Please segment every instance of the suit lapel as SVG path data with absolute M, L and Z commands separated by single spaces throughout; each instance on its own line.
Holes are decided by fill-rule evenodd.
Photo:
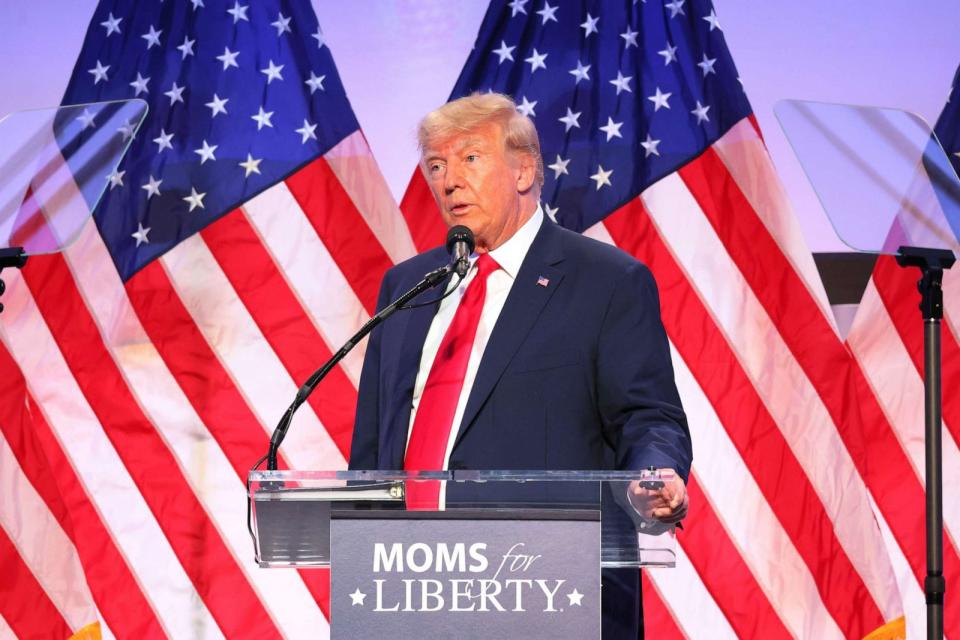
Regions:
M 392 413 L 394 417 L 385 435 L 383 450 L 387 452 L 386 461 L 389 469 L 402 469 L 411 409 L 411 401 L 422 354 L 424 343 L 432 321 L 439 307 L 439 303 L 399 312 L 407 315 L 406 324 L 400 346 L 400 355 L 398 360 L 397 389 L 389 390 L 391 397 L 396 398 L 399 404 Z M 421 295 L 425 300 L 442 296 L 442 290 L 436 289 Z M 436 268 L 446 263 L 446 254 L 438 253 Z M 406 288 L 412 287 L 414 283 L 410 282 Z
M 461 441 L 519 347 L 534 325 L 553 293 L 561 283 L 563 271 L 555 266 L 563 259 L 558 230 L 551 221 L 545 220 L 526 255 L 484 351 L 464 413 L 454 447 Z

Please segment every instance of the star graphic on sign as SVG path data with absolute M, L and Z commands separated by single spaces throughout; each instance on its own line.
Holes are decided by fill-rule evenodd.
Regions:
M 629 85 L 629 83 L 633 76 L 623 76 L 621 72 L 618 69 L 617 79 L 609 81 L 611 85 L 612 83 L 617 89 L 617 94 L 618 96 L 622 91 L 633 92 Z
M 500 48 L 491 52 L 499 56 L 499 62 L 501 65 L 504 60 L 508 59 L 511 61 L 515 61 L 512 55 L 512 51 L 517 47 L 513 46 L 507 46 L 505 42 L 502 39 Z
M 136 232 L 130 235 L 136 240 L 136 247 L 138 247 L 142 244 L 149 243 L 147 235 L 151 229 L 150 227 L 144 228 L 140 222 L 138 222 L 138 228 Z
M 154 26 L 151 25 L 148 32 L 140 36 L 147 41 L 147 48 L 148 50 L 155 46 L 160 46 L 160 35 L 162 34 L 162 30 L 156 30 Z
M 325 40 L 322 31 L 319 27 L 315 33 L 310 36 L 317 40 L 318 48 L 322 48 L 325 44 Z
M 258 114 L 250 117 L 257 122 L 257 128 L 259 132 L 264 126 L 273 127 L 271 119 L 274 112 L 265 112 L 262 106 L 259 109 Z
M 184 197 L 182 199 L 190 204 L 189 211 L 192 212 L 196 208 L 204 209 L 203 200 L 207 193 L 198 193 L 194 187 L 191 187 L 191 192 L 190 196 Z
M 220 99 L 216 93 L 215 93 L 211 102 L 205 103 L 205 106 L 211 109 L 211 118 L 215 117 L 220 113 L 224 114 L 228 113 L 225 106 L 229 99 Z
M 233 16 L 234 24 L 237 24 L 240 20 L 249 21 L 247 14 L 247 11 L 250 5 L 240 5 L 238 1 L 236 1 L 234 7 L 226 11 L 228 14 Z
M 183 61 L 189 56 L 195 55 L 193 50 L 193 46 L 197 40 L 193 39 L 189 39 L 186 35 L 183 43 L 177 47 L 177 50 L 181 51 Z
M 110 65 L 103 66 L 99 60 L 98 60 L 95 68 L 89 70 L 88 72 L 94 75 L 94 85 L 98 84 L 101 80 L 108 81 L 107 71 L 110 69 Z
M 709 15 L 701 18 L 706 21 L 711 25 L 709 31 L 713 31 L 714 29 L 718 29 L 722 30 L 719 23 L 717 16 L 714 9 L 712 9 Z
M 284 32 L 292 32 L 290 25 L 291 17 L 284 17 L 281 11 L 277 17 L 279 18 L 274 22 L 270 24 L 277 29 L 277 33 L 278 37 L 283 35 Z
M 317 124 L 311 124 L 304 118 L 303 125 L 300 129 L 294 130 L 302 136 L 302 144 L 306 143 L 310 138 L 316 140 L 317 138 L 315 131 Z
M 715 58 L 708 58 L 706 54 L 703 54 L 703 60 L 696 65 L 701 68 L 704 78 L 711 73 L 716 73 L 713 66 L 717 59 Z
M 176 82 L 174 82 L 171 89 L 163 94 L 170 98 L 170 107 L 177 102 L 184 102 L 182 95 L 185 88 L 184 86 L 178 86 Z
M 152 196 L 157 195 L 157 196 L 161 195 L 159 187 L 163 180 L 156 180 L 151 174 L 147 183 L 141 186 L 141 188 L 147 191 L 147 199 L 149 200 Z
M 139 96 L 141 92 L 142 93 L 148 93 L 147 85 L 150 79 L 149 77 L 145 78 L 144 79 L 138 71 L 137 75 L 137 79 L 129 84 L 135 89 L 135 96 Z
M 267 68 L 261 70 L 267 77 L 267 82 L 268 86 L 274 79 L 284 80 L 280 73 L 285 65 L 275 65 L 272 59 L 270 59 Z
M 158 180 L 151 175 L 146 184 L 139 187 L 147 192 L 147 201 L 154 196 L 160 195 L 160 185 L 164 180 Z
M 363 605 L 366 594 L 362 592 L 357 588 L 353 593 L 349 594 L 352 602 L 352 606 Z
M 206 140 L 202 140 L 202 147 L 193 151 L 202 157 L 200 164 L 203 165 L 208 160 L 216 160 L 214 153 L 218 146 L 219 145 L 209 145 Z
M 701 124 L 706 121 L 708 122 L 709 120 L 707 113 L 711 106 L 703 106 L 699 100 L 696 103 L 696 108 L 690 112 L 697 117 L 697 123 Z
M 553 222 L 557 221 L 556 215 L 560 209 L 557 207 L 551 207 L 550 204 L 544 204 L 544 208 L 547 215 Z
M 316 76 L 312 70 L 310 73 L 310 78 L 304 82 L 310 87 L 310 91 L 311 95 L 318 89 L 324 91 L 323 82 L 326 76 L 324 75 Z
M 665 49 L 657 52 L 660 55 L 664 56 L 665 62 L 665 66 L 669 65 L 672 62 L 676 61 L 677 59 L 676 55 L 678 48 L 677 46 L 670 46 L 669 43 Z
M 539 68 L 546 69 L 545 58 L 550 54 L 539 54 L 538 50 L 535 47 L 531 56 L 524 61 L 531 64 L 531 74 Z
M 596 181 L 596 190 L 599 191 L 602 186 L 612 186 L 610 179 L 610 176 L 613 172 L 613 170 L 605 171 L 601 165 L 598 165 L 597 173 L 590 176 L 590 179 Z
M 240 51 L 232 52 L 226 47 L 223 55 L 215 57 L 222 62 L 224 71 L 231 66 L 239 68 L 239 66 L 236 59 Z
M 86 108 L 85 107 L 83 113 L 78 116 L 75 120 L 83 125 L 81 130 L 83 130 L 94 125 L 95 115 Z
M 668 100 L 672 95 L 672 92 L 663 93 L 658 86 L 654 95 L 648 97 L 648 99 L 654 103 L 655 112 L 661 108 L 665 108 L 669 109 L 670 107 Z
M 164 129 L 161 129 L 160 136 L 152 140 L 154 142 L 158 144 L 158 153 L 162 152 L 165 148 L 169 149 L 173 149 L 171 142 L 172 138 L 174 137 L 174 133 L 167 134 Z
M 546 167 L 553 170 L 555 174 L 554 178 L 557 179 L 562 174 L 569 174 L 567 167 L 571 159 L 562 159 L 560 155 L 557 153 L 556 161 L 552 164 L 551 164 Z
M 259 165 L 262 161 L 262 159 L 255 159 L 248 152 L 246 161 L 238 164 L 245 170 L 245 178 L 250 176 L 253 173 L 260 174 Z
M 619 36 L 625 39 L 625 49 L 627 49 L 631 46 L 638 46 L 637 41 L 638 31 L 632 31 L 628 24 L 626 31 Z
M 606 125 L 598 128 L 599 130 L 606 133 L 606 141 L 610 141 L 614 137 L 622 138 L 622 134 L 620 133 L 620 129 L 623 125 L 623 121 L 618 123 L 613 121 L 612 118 L 608 117 L 608 121 Z
M 559 5 L 551 7 L 548 2 L 545 1 L 542 10 L 535 12 L 542 17 L 542 25 L 544 25 L 549 21 L 559 22 L 558 21 L 555 15 L 558 9 Z
M 685 15 L 682 7 L 685 1 L 686 0 L 673 0 L 664 6 L 671 10 L 670 18 L 674 18 L 678 15 Z
M 582 606 L 582 600 L 585 594 L 582 594 L 575 588 L 571 593 L 567 594 L 569 601 L 569 606 Z
M 579 26 L 585 30 L 585 38 L 589 37 L 593 33 L 598 33 L 597 22 L 598 24 L 599 17 L 593 18 L 590 13 L 587 13 L 586 21 Z
M 590 80 L 588 73 L 592 65 L 584 65 L 578 59 L 577 68 L 569 71 L 570 74 L 576 76 L 575 84 L 577 84 L 582 80 Z
M 100 23 L 100 25 L 106 28 L 106 37 L 108 37 L 114 33 L 120 34 L 121 32 L 119 25 L 123 18 L 115 18 L 111 11 L 106 21 Z
M 132 122 L 128 120 L 124 124 L 120 126 L 117 130 L 121 135 L 124 142 L 134 137 L 135 126 Z
M 578 112 L 574 113 L 568 106 L 566 115 L 558 119 L 561 122 L 565 124 L 565 131 L 568 132 L 572 127 L 581 128 L 578 120 L 582 112 Z
M 537 101 L 530 102 L 524 95 L 521 104 L 517 106 L 517 111 L 528 117 L 534 117 L 535 115 L 534 107 L 537 105 Z
M 652 139 L 652 136 L 648 133 L 646 140 L 640 143 L 645 151 L 645 157 L 649 157 L 651 155 L 655 155 L 659 156 L 658 145 L 660 144 L 661 140 Z
M 515 17 L 519 13 L 527 14 L 525 6 L 529 0 L 512 0 L 509 4 L 512 11 L 511 17 Z
M 105 178 L 110 182 L 110 188 L 111 190 L 118 186 L 124 186 L 123 179 L 124 174 L 125 176 L 125 171 L 119 171 L 115 169 L 115 170 Z

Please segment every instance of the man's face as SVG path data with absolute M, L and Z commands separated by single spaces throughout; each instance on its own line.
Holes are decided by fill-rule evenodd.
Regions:
M 438 142 L 424 150 L 424 167 L 428 183 L 440 208 L 446 226 L 465 225 L 474 232 L 479 253 L 495 249 L 512 236 L 525 220 L 521 211 L 521 192 L 528 190 L 533 182 L 527 165 L 519 155 L 507 151 L 500 126 L 496 124 L 488 124 L 474 131 L 456 135 Z

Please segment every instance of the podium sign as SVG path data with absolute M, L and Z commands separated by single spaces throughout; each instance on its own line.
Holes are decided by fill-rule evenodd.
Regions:
M 500 512 L 495 520 L 484 514 L 457 513 L 455 517 L 423 518 L 335 517 L 331 524 L 331 555 L 338 560 L 331 565 L 331 637 L 414 639 L 437 637 L 513 638 L 521 628 L 524 638 L 600 637 L 600 529 L 599 512 L 557 514 L 554 519 L 530 519 L 529 513 Z

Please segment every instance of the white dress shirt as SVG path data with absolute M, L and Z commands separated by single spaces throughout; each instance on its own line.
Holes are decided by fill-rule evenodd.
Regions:
M 525 257 L 544 219 L 543 211 L 538 204 L 536 212 L 516 233 L 503 244 L 489 253 L 501 268 L 488 275 L 486 295 L 449 436 L 442 468 L 447 470 L 451 453 L 483 353 L 515 279 Z M 456 291 L 442 300 L 426 336 L 413 392 L 412 405 L 407 438 L 408 445 L 419 403 L 430 371 L 444 335 L 452 321 L 463 295 L 477 273 L 476 260 L 478 256 L 474 254 L 471 258 L 470 269 Z M 441 496 L 441 506 L 443 502 L 443 490 Z

